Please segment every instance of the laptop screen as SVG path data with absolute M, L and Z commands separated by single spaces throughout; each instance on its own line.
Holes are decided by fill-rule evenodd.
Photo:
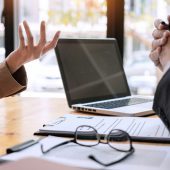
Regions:
M 56 53 L 61 74 L 66 94 L 69 105 L 88 102 L 114 98 L 122 97 L 130 95 L 129 86 L 128 88 L 127 82 L 122 65 L 122 61 L 117 44 L 116 39 L 60 39 L 56 48 Z

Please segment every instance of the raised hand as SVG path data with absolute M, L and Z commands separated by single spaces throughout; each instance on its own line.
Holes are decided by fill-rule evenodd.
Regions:
M 48 42 L 47 43 L 46 36 L 46 29 L 45 22 L 43 21 L 41 22 L 40 29 L 40 38 L 38 44 L 35 44 L 34 42 L 34 38 L 29 27 L 28 23 L 25 20 L 23 23 L 24 27 L 27 37 L 27 42 L 26 42 L 24 37 L 21 25 L 20 25 L 18 30 L 19 34 L 19 48 L 14 51 L 6 58 L 6 62 L 8 66 L 11 73 L 13 73 L 17 70 L 24 64 L 39 58 L 42 55 L 46 53 L 50 50 L 54 48 L 57 44 L 59 38 L 60 32 L 61 31 L 56 32 L 52 40 Z

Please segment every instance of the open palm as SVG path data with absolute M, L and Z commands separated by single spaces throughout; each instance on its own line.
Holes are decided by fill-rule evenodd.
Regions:
M 56 32 L 56 33 L 51 41 L 47 42 L 46 37 L 46 29 L 45 22 L 43 21 L 41 22 L 40 29 L 40 38 L 38 44 L 35 45 L 34 40 L 34 38 L 29 27 L 28 23 L 25 20 L 23 23 L 27 37 L 27 43 L 26 43 L 23 33 L 21 25 L 19 27 L 19 47 L 7 57 L 7 63 L 12 73 L 14 72 L 24 64 L 39 58 L 42 55 L 46 53 L 50 50 L 54 48 L 57 44 L 59 38 L 60 32 L 61 31 Z

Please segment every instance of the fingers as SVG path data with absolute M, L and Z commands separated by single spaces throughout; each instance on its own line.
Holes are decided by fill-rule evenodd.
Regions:
M 156 49 L 161 46 L 165 45 L 168 39 L 166 37 L 162 37 L 164 38 L 153 40 L 152 43 L 152 51 Z
M 26 33 L 28 41 L 28 48 L 33 48 L 34 46 L 34 41 L 33 43 L 34 39 L 33 41 L 33 36 L 28 25 L 26 21 L 23 22 L 23 23 Z
M 161 30 L 155 29 L 152 34 L 152 35 L 154 39 L 158 39 L 162 38 L 165 31 L 166 30 Z
M 44 46 L 46 43 L 46 30 L 45 21 L 43 21 L 41 22 L 40 31 L 40 39 L 38 44 L 42 46 Z
M 168 24 L 159 19 L 155 20 L 154 24 L 156 29 L 153 31 L 152 35 L 154 39 L 152 42 L 152 50 L 149 56 L 151 60 L 152 60 L 155 65 L 156 66 L 160 68 L 162 70 L 163 67 L 162 62 L 161 60 L 160 62 L 160 58 L 159 58 L 162 52 L 160 51 L 162 51 L 162 47 L 167 43 L 170 36 L 169 26 L 170 20 L 170 14 L 168 17 L 167 15 Z
M 162 24 L 161 25 L 162 20 L 161 19 L 157 19 L 154 21 L 154 25 L 156 29 L 160 29 L 160 27 Z
M 19 35 L 19 48 L 24 48 L 25 46 L 25 40 L 23 34 L 21 25 L 20 24 L 18 29 Z
M 153 33 L 154 40 L 152 42 L 152 50 L 154 50 L 158 48 L 160 46 L 162 46 L 166 44 L 168 40 L 168 39 L 170 36 L 170 31 L 166 30 L 167 31 L 159 30 L 155 30 Z
M 51 41 L 45 46 L 43 50 L 43 54 L 44 54 L 50 50 L 54 48 L 56 47 L 54 46 L 56 46 L 60 35 L 60 31 L 58 31 L 55 35 L 53 39 L 51 40 L 53 41 Z
M 54 48 L 56 47 L 54 46 L 56 46 L 59 39 L 60 33 L 62 32 L 58 31 L 53 38 L 54 39 L 50 42 L 49 47 Z
M 163 21 L 161 19 L 157 19 L 154 21 L 154 25 L 156 29 L 161 30 L 167 30 L 168 28 L 167 24 Z M 170 18 L 169 17 L 169 19 L 170 19 Z M 164 23 L 164 24 L 163 25 L 163 23 Z
M 154 24 L 156 28 L 153 32 L 152 35 L 154 39 L 159 39 L 163 37 L 165 34 L 165 37 L 168 37 L 169 34 L 168 33 L 164 34 L 167 30 L 168 29 L 170 28 L 167 28 L 167 24 L 161 20 L 160 19 L 156 19 L 154 23 Z M 168 16 L 169 21 L 170 20 L 170 16 Z M 166 24 L 163 24 L 164 23 Z
M 156 28 L 153 32 L 152 35 L 154 39 L 152 43 L 152 51 L 156 49 L 161 46 L 165 45 L 167 42 L 168 38 L 170 35 L 170 31 L 166 30 L 169 29 L 166 27 L 169 27 L 168 24 L 167 24 L 161 20 L 160 19 L 156 19 L 154 23 L 154 24 Z M 170 22 L 170 16 L 169 16 L 167 18 Z
M 161 51 L 161 47 L 158 47 L 157 49 L 151 52 L 149 56 L 150 58 L 157 67 L 160 63 L 159 58 Z
M 163 37 L 167 38 L 170 37 L 170 31 L 168 30 L 167 30 L 163 33 Z

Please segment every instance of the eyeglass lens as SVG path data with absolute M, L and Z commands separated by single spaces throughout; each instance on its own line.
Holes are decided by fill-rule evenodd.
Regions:
M 99 142 L 99 137 L 97 132 L 93 127 L 87 126 L 81 126 L 77 128 L 75 135 L 76 142 L 81 145 L 86 146 L 94 146 L 98 144 Z
M 104 166 L 109 166 L 119 162 L 123 160 L 129 156 L 134 152 L 134 149 L 132 145 L 130 136 L 125 132 L 121 130 L 117 129 L 113 129 L 109 134 L 107 138 L 107 142 L 111 148 L 113 148 L 119 151 L 127 152 L 127 154 L 120 158 L 120 159 L 107 164 L 105 164 L 101 162 L 92 155 L 89 155 L 89 158 L 95 161 Z M 41 150 L 43 154 L 45 154 L 57 147 L 64 145 L 71 142 L 75 142 L 80 145 L 89 147 L 97 145 L 100 141 L 100 137 L 96 129 L 90 126 L 79 126 L 76 130 L 75 135 L 75 139 L 61 143 L 45 151 L 44 150 L 43 145 L 41 145 Z
M 131 141 L 129 136 L 126 132 L 119 130 L 115 130 L 117 129 L 113 130 L 109 133 L 108 138 L 108 144 L 113 148 L 120 151 L 130 151 L 131 147 Z

